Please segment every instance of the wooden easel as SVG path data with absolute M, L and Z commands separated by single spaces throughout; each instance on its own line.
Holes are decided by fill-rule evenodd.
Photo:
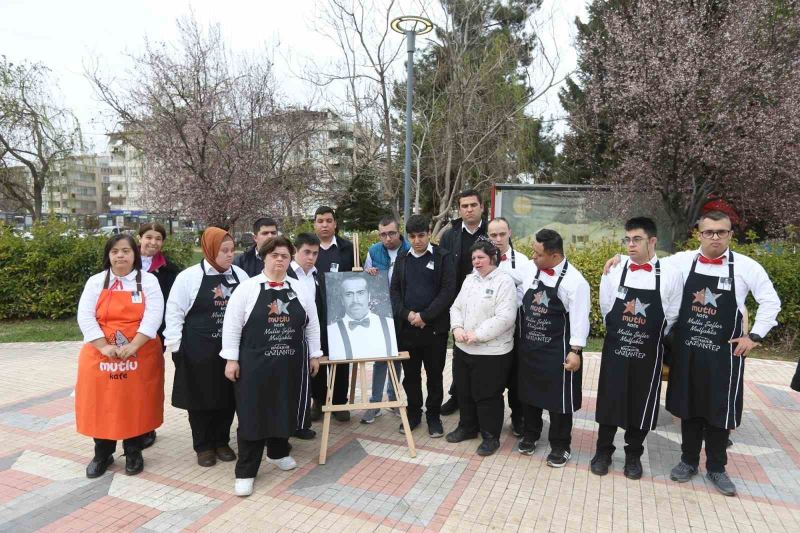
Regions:
M 416 457 L 416 451 L 406 411 L 407 403 L 404 392 L 401 386 L 393 363 L 411 358 L 407 352 L 399 352 L 397 357 L 383 357 L 353 360 L 330 361 L 327 356 L 320 358 L 320 365 L 328 365 L 326 402 L 322 409 L 324 415 L 319 464 L 326 464 L 327 450 L 330 428 L 330 420 L 332 412 L 379 408 L 398 408 L 403 426 L 409 451 L 410 457 Z M 366 364 L 372 362 L 386 362 L 389 372 L 390 379 L 395 391 L 396 401 L 386 401 L 370 402 L 366 379 Z M 339 405 L 333 405 L 333 391 L 336 375 L 336 367 L 340 364 L 352 364 L 349 399 L 347 404 Z M 354 272 L 361 272 L 358 233 L 353 235 Z M 361 402 L 355 402 L 356 379 L 361 368 Z

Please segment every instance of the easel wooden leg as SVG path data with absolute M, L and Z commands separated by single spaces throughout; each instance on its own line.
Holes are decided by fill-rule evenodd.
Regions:
M 415 446 L 408 419 L 406 408 L 406 404 L 404 392 L 400 387 L 393 360 L 392 361 L 387 362 L 390 377 L 394 386 L 397 399 L 401 404 L 398 409 L 399 410 L 410 456 L 412 457 L 416 457 L 416 453 Z
M 319 460 L 319 464 L 325 464 L 327 456 L 327 448 L 329 436 L 331 412 L 329 411 L 324 411 L 323 420 L 323 429 L 321 439 L 321 444 Z M 333 391 L 335 383 L 336 373 L 336 365 L 330 365 L 327 370 L 328 370 L 327 378 L 328 384 L 326 395 L 326 406 L 331 406 L 333 402 Z
M 366 363 L 360 361 L 358 364 L 361 375 L 360 379 L 362 403 L 369 403 L 367 384 L 366 377 Z

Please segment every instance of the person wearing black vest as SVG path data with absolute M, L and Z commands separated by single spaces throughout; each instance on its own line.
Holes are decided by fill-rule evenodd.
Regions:
M 405 376 L 402 382 L 408 398 L 408 411 L 409 425 L 412 430 L 420 424 L 422 415 L 422 394 L 421 371 L 424 364 L 427 382 L 426 416 L 429 435 L 434 438 L 442 437 L 444 433 L 440 417 L 440 411 L 443 398 L 443 372 L 445 364 L 449 329 L 449 308 L 455 296 L 456 279 L 451 254 L 440 247 L 430 244 L 430 221 L 422 215 L 411 215 L 406 224 L 406 230 L 411 246 L 407 253 L 399 254 L 395 263 L 390 289 L 399 347 L 409 352 L 410 359 L 403 361 Z
M 472 189 L 467 189 L 458 194 L 456 199 L 460 218 L 452 221 L 450 226 L 441 237 L 439 245 L 442 249 L 450 252 L 457 276 L 455 294 L 459 292 L 467 275 L 473 271 L 470 249 L 480 236 L 486 236 L 486 224 L 483 218 L 484 210 L 482 201 L 479 191 Z M 450 399 L 442 405 L 441 415 L 449 415 L 458 411 L 458 397 L 454 373 L 453 378 L 449 391 Z M 455 368 L 453 363 L 451 370 Z
M 234 260 L 234 265 L 245 271 L 249 277 L 254 277 L 263 271 L 263 262 L 258 253 L 259 249 L 268 240 L 278 235 L 278 230 L 277 223 L 272 217 L 260 217 L 253 224 L 253 233 L 254 243 L 252 247 L 238 256 Z
M 328 272 L 344 272 L 353 271 L 354 263 L 352 242 L 342 237 L 337 235 L 337 223 L 335 217 L 335 212 L 330 206 L 321 206 L 315 211 L 314 222 L 314 232 L 320 240 L 320 249 L 316 267 L 321 277 L 321 289 L 324 296 L 324 274 Z M 336 377 L 333 395 L 333 404 L 340 405 L 348 403 L 350 365 L 338 364 L 336 368 Z M 333 413 L 333 417 L 340 422 L 346 422 L 350 420 L 350 411 L 338 411 Z M 317 375 L 315 379 L 327 384 L 327 368 L 323 365 L 321 370 Z M 322 331 L 327 330 L 327 317 L 323 304 L 320 322 Z M 316 421 L 321 414 L 316 405 L 312 411 L 312 419 Z M 323 352 L 328 354 L 327 337 L 324 337 L 322 346 Z

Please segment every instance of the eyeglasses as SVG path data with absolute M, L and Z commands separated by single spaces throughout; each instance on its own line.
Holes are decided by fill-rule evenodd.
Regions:
M 399 233 L 396 231 L 389 231 L 387 232 L 379 233 L 379 236 L 381 239 L 392 238 L 396 237 Z
M 719 239 L 723 239 L 729 236 L 732 232 L 731 230 L 727 230 L 723 229 L 724 230 L 708 230 L 700 231 L 700 236 L 706 239 L 711 239 L 718 236 Z
M 621 239 L 621 243 L 624 245 L 628 245 L 632 242 L 637 245 L 641 244 L 645 239 L 645 238 L 640 236 L 636 236 L 632 238 L 628 237 L 625 237 Z

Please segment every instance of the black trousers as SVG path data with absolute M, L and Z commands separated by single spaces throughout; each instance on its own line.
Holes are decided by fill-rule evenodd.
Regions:
M 626 456 L 641 457 L 644 451 L 643 444 L 649 430 L 642 430 L 638 428 L 626 428 L 624 438 L 626 444 L 624 448 Z M 616 449 L 613 443 L 618 427 L 614 425 L 600 424 L 598 429 L 597 448 L 597 454 L 611 456 Z
M 443 371 L 445 367 L 448 335 L 443 334 L 435 335 L 431 333 L 415 332 L 403 326 L 399 341 L 401 349 L 409 351 L 410 359 L 402 361 L 404 374 L 402 383 L 407 396 L 408 406 L 407 411 L 409 419 L 413 421 L 421 421 L 423 400 L 421 371 L 424 364 L 426 376 L 427 398 L 425 403 L 427 420 L 439 418 L 443 396 Z
M 348 403 L 349 399 L 349 392 L 350 364 L 339 364 L 335 365 L 336 371 L 336 379 L 334 384 L 333 397 L 333 405 L 340 405 Z M 322 406 L 326 404 L 327 386 L 327 373 L 330 368 L 328 365 L 321 365 L 318 374 L 312 378 L 312 384 L 311 389 L 313 399 Z
M 317 375 L 310 378 L 311 380 L 310 393 L 313 400 L 321 406 L 325 404 L 327 391 L 327 365 L 320 365 Z
M 572 413 L 566 414 L 553 411 L 549 411 L 550 423 L 548 437 L 550 445 L 553 450 L 562 450 L 571 451 L 571 434 L 573 423 L 573 417 Z M 528 440 L 539 441 L 543 427 L 543 421 L 542 419 L 543 409 L 531 405 L 523 404 L 524 428 L 524 438 Z
M 282 438 L 278 437 L 249 441 L 241 438 L 240 433 L 238 436 L 238 450 L 239 454 L 235 468 L 235 477 L 241 479 L 254 478 L 257 474 L 262 460 L 265 446 L 267 450 L 267 456 L 271 459 L 280 459 L 289 455 L 290 448 L 288 438 Z
M 512 352 L 512 362 L 508 380 L 506 386 L 507 392 L 507 400 L 511 413 L 511 417 L 512 421 L 522 420 L 523 416 L 523 407 L 518 396 L 518 358 L 516 346 Z
M 456 347 L 454 351 L 454 360 L 460 415 L 459 426 L 470 432 L 479 430 L 484 437 L 500 438 L 504 416 L 504 404 L 503 395 L 511 365 L 511 354 L 493 355 L 468 354 Z
M 116 440 L 99 439 L 95 438 L 94 441 L 95 447 L 94 454 L 94 458 L 99 459 L 107 458 L 108 456 L 113 454 L 116 450 L 117 444 Z M 123 440 L 123 450 L 126 454 L 134 452 L 141 452 L 142 448 L 142 435 L 139 436 Z
M 706 467 L 707 472 L 725 472 L 725 467 L 727 463 L 727 446 L 730 430 L 711 426 L 704 418 L 692 418 L 681 421 L 682 445 L 681 444 L 682 453 L 681 460 L 685 463 L 695 467 L 699 467 L 700 452 L 705 439 Z
M 228 445 L 230 438 L 230 430 L 235 413 L 235 409 L 232 405 L 230 408 L 214 410 L 189 410 L 188 414 L 192 435 L 194 452 L 199 452 L 213 450 Z
M 455 341 L 453 337 L 453 346 L 451 366 L 451 384 L 449 388 L 448 393 L 450 397 L 458 401 L 458 396 L 456 376 L 456 353 L 457 349 L 455 346 Z

